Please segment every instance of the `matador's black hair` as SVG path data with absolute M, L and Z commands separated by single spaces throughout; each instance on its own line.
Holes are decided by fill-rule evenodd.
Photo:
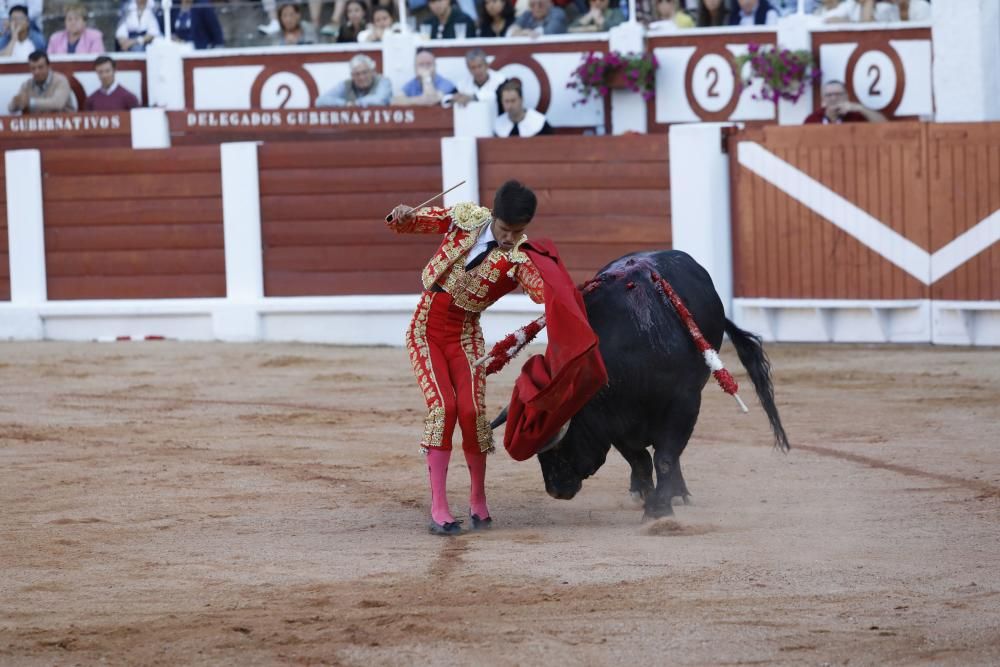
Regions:
M 493 204 L 493 215 L 511 225 L 523 225 L 531 222 L 537 207 L 537 198 L 533 191 L 516 180 L 508 180 L 496 192 Z

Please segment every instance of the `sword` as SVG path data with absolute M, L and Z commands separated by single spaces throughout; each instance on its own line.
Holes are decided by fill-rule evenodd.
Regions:
M 431 198 L 415 207 L 414 210 L 418 210 L 448 193 L 465 184 L 465 179 L 459 183 L 432 197 Z M 391 222 L 393 218 L 391 213 L 385 217 L 386 222 Z

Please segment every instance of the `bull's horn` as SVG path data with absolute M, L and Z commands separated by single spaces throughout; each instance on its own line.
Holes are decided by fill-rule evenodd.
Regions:
M 565 436 L 572 420 L 569 420 L 562 426 L 554 437 L 541 448 L 539 449 L 537 453 L 543 453 L 557 446 Z
M 490 423 L 491 430 L 494 430 L 505 423 L 507 421 L 508 411 L 508 407 L 505 407 L 494 420 Z

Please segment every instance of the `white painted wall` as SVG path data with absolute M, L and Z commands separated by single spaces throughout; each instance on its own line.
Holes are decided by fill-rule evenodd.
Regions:
M 730 124 L 704 123 L 671 126 L 669 136 L 669 162 L 671 197 L 671 217 L 673 248 L 688 253 L 709 272 L 727 313 L 732 313 L 733 287 L 729 173 L 729 155 L 722 151 L 722 129 Z
M 932 34 L 934 52 L 933 77 L 937 120 L 941 122 L 962 122 L 1000 120 L 1000 13 L 1000 3 L 996 0 L 935 0 L 932 4 L 933 13 Z

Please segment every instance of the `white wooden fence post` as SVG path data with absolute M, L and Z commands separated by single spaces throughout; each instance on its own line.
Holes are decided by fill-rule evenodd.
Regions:
M 9 150 L 5 156 L 8 240 L 11 298 L 10 304 L 5 306 L 0 317 L 0 338 L 27 340 L 42 339 L 44 331 L 38 309 L 47 301 L 47 289 L 41 161 L 39 150 Z

